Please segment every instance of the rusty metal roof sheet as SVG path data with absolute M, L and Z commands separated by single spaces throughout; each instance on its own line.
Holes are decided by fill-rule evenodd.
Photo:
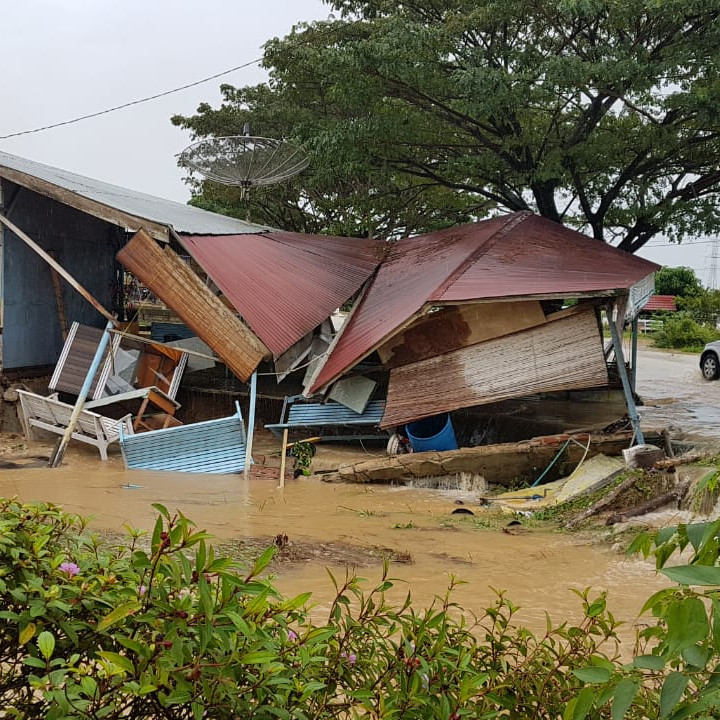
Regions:
M 452 304 L 464 301 L 537 296 L 559 297 L 624 290 L 656 270 L 657 265 L 619 250 L 528 212 L 521 212 L 400 241 L 393 247 L 346 326 L 309 391 L 314 392 L 324 387 L 377 348 L 390 337 L 408 325 L 427 305 Z
M 675 296 L 669 295 L 653 295 L 642 308 L 642 311 L 646 312 L 655 311 L 677 311 Z
M 0 151 L 0 176 L 29 189 L 45 195 L 95 216 L 135 231 L 142 227 L 159 239 L 168 240 L 167 227 L 173 228 L 177 233 L 200 234 L 233 234 L 264 231 L 268 227 L 245 222 L 241 220 L 121 187 Z
M 354 294 L 372 274 L 380 261 L 385 246 L 373 240 L 282 232 L 228 236 L 181 236 L 184 246 L 217 285 L 255 333 L 277 357 L 328 317 Z

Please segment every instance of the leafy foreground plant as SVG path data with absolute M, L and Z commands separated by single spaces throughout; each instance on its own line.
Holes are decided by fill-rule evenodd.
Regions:
M 613 667 L 600 663 L 573 673 L 588 684 L 568 708 L 564 717 L 584 717 L 587 709 L 610 705 L 613 720 L 625 717 L 682 720 L 690 718 L 708 720 L 720 717 L 720 539 L 720 519 L 713 522 L 682 525 L 639 535 L 627 552 L 654 556 L 658 570 L 678 585 L 657 592 L 648 599 L 641 612 L 651 612 L 657 621 L 641 631 L 638 640 L 638 653 L 632 663 Z M 690 556 L 686 563 L 675 566 L 666 566 L 671 557 L 684 551 Z
M 696 664 L 718 654 L 713 634 L 678 649 L 678 626 L 699 614 L 695 604 L 657 626 L 658 654 L 621 667 L 617 658 L 616 623 L 601 597 L 580 593 L 585 619 L 578 625 L 548 626 L 541 638 L 514 624 L 515 606 L 501 593 L 480 618 L 471 618 L 451 601 L 452 589 L 431 608 L 416 612 L 409 595 L 400 607 L 389 606 L 384 595 L 393 585 L 386 566 L 381 583 L 366 594 L 358 578 L 333 579 L 337 590 L 326 625 L 312 624 L 305 609 L 310 593 L 284 600 L 268 580 L 258 577 L 273 557 L 269 549 L 245 572 L 231 558 L 216 557 L 204 534 L 181 514 L 172 516 L 161 505 L 148 550 L 140 546 L 138 532 L 131 532 L 127 547 L 109 548 L 85 532 L 84 521 L 49 504 L 28 505 L 4 499 L 0 509 L 0 716 L 24 718 L 429 718 L 550 718 L 621 717 L 635 696 L 642 700 L 627 712 L 628 717 L 657 717 L 656 690 L 666 662 L 676 662 L 662 687 L 661 709 L 668 707 L 670 689 L 676 696 L 683 652 Z M 708 627 L 694 628 L 694 638 Z M 658 600 L 651 607 L 669 607 Z

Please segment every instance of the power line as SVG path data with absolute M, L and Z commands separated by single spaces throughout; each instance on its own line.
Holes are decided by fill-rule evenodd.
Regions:
M 114 112 L 129 107 L 137 105 L 176 93 L 202 84 L 245 68 L 257 64 L 263 59 L 261 57 L 197 81 L 156 94 L 99 111 L 81 116 L 68 120 L 59 122 L 36 128 L 0 136 L 0 140 L 2 140 L 24 135 L 32 134 L 59 127 L 68 125 Z

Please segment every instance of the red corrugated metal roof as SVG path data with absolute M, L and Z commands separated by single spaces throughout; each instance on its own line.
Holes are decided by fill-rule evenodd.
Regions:
M 372 274 L 377 266 L 385 246 L 372 240 L 282 232 L 215 236 L 181 235 L 184 246 L 217 285 L 256 334 L 276 356 L 282 353 L 327 318 L 353 295 Z
M 653 295 L 642 308 L 642 311 L 676 311 L 677 309 L 675 300 L 675 296 L 667 295 Z
M 370 285 L 362 302 L 357 308 L 311 388 L 312 392 L 319 390 L 369 354 L 406 325 L 428 303 L 437 304 L 508 297 L 559 296 L 599 291 L 626 289 L 657 269 L 658 265 L 626 253 L 531 213 L 516 213 L 511 215 L 449 229 L 399 241 L 392 249 Z

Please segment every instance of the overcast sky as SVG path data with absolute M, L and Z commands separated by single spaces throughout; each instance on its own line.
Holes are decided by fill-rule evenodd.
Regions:
M 29 0 L 3 4 L 0 42 L 6 62 L 3 71 L 0 135 L 6 135 L 78 117 L 188 84 L 260 57 L 262 44 L 272 37 L 285 35 L 298 21 L 326 18 L 330 9 L 319 0 Z M 255 65 L 208 83 L 153 101 L 52 130 L 0 140 L 1 150 L 102 180 L 185 203 L 190 198 L 174 156 L 191 142 L 188 134 L 170 124 L 172 114 L 193 114 L 200 102 L 220 103 L 219 85 L 224 82 L 239 86 L 263 81 L 265 74 Z M 685 265 L 693 267 L 707 285 L 713 245 L 706 240 L 669 247 L 664 239 L 657 239 L 639 255 L 669 266 Z

